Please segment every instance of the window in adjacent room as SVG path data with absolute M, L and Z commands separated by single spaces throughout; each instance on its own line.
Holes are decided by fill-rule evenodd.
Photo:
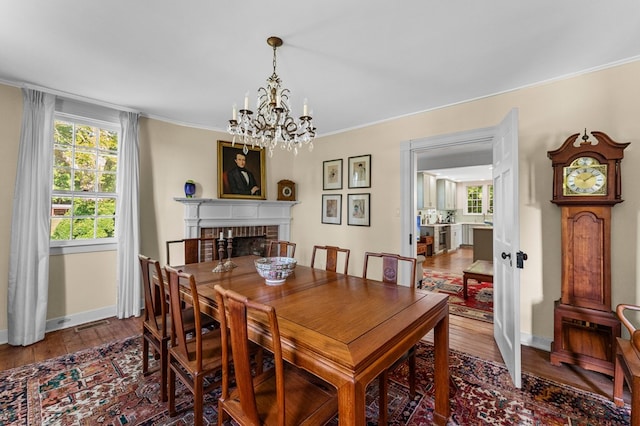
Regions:
M 466 186 L 467 201 L 466 202 L 466 214 L 483 214 L 482 206 L 483 207 L 482 199 L 483 191 L 483 186 L 477 185 L 471 186 Z
M 493 214 L 494 200 L 493 184 L 471 184 L 465 186 L 466 192 L 466 207 L 465 214 L 470 215 Z
M 118 164 L 118 154 L 119 126 L 115 124 L 63 114 L 56 114 L 54 125 L 53 173 L 52 186 L 50 239 L 52 247 L 115 243 L 116 211 L 116 176 Z

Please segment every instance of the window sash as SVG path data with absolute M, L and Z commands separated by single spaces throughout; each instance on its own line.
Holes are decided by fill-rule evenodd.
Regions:
M 113 184 L 113 192 L 99 190 L 104 188 L 104 176 L 112 176 L 115 181 L 119 159 L 119 147 L 122 135 L 119 124 L 60 112 L 56 112 L 54 116 L 55 123 L 59 121 L 70 123 L 74 125 L 74 131 L 71 144 L 62 144 L 51 141 L 54 145 L 53 170 L 60 170 L 69 169 L 68 189 L 53 189 L 51 199 L 50 226 L 56 220 L 70 220 L 69 239 L 52 239 L 54 228 L 50 232 L 50 247 L 56 252 L 51 254 L 63 254 L 70 251 L 63 249 L 67 247 L 73 252 L 77 252 L 115 249 L 117 220 L 115 212 L 115 206 L 118 202 L 117 186 Z M 105 219 L 114 221 L 113 236 L 100 238 L 73 238 L 73 223 L 83 219 L 93 220 L 93 236 L 96 237 L 101 220 Z M 88 147 L 76 144 L 76 133 L 75 129 L 80 126 L 88 126 L 94 128 L 97 132 L 95 136 L 95 146 Z M 100 135 L 102 131 L 114 132 L 117 136 L 118 146 L 116 150 L 100 147 Z M 74 213 L 75 201 L 83 199 L 95 200 L 93 214 L 83 215 Z M 75 186 L 77 172 L 86 173 L 94 173 L 91 190 L 83 190 Z M 55 198 L 71 199 L 71 210 L 69 215 L 63 215 L 55 214 L 54 203 Z M 55 149 L 69 150 L 71 162 L 68 166 L 56 166 Z M 78 168 L 76 152 L 91 154 L 95 160 L 92 166 L 88 167 L 82 166 Z M 113 213 L 105 214 L 98 211 L 100 199 L 105 200 L 114 200 Z M 101 167 L 100 161 L 106 162 L 111 157 L 115 157 L 114 161 L 115 165 L 110 165 L 108 171 Z

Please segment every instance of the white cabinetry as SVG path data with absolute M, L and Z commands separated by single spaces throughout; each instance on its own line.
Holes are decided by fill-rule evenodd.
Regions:
M 459 248 L 462 243 L 463 236 L 462 233 L 462 224 L 450 224 L 450 241 L 449 250 L 455 250 Z
M 436 177 L 427 173 L 423 173 L 423 208 L 428 209 L 435 209 L 437 202 Z
M 437 210 L 456 210 L 456 183 L 447 179 L 439 179 L 436 181 L 437 193 Z

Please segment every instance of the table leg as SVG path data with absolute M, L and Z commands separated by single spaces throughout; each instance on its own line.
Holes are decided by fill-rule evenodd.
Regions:
M 464 300 L 466 300 L 468 296 L 468 287 L 467 289 L 468 276 L 465 274 L 463 274 L 463 296 Z
M 435 400 L 434 423 L 440 426 L 446 425 L 450 415 L 449 386 L 449 317 L 447 308 L 447 312 L 434 329 L 435 371 Z
M 358 382 L 346 382 L 338 388 L 338 408 L 339 424 L 347 426 L 366 426 L 365 399 L 366 385 L 364 386 Z

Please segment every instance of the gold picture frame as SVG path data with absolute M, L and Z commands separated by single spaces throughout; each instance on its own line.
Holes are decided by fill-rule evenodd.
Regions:
M 262 148 L 248 147 L 245 153 L 242 144 L 238 143 L 234 144 L 227 141 L 218 141 L 218 151 L 217 155 L 218 161 L 218 197 L 229 199 L 255 199 L 262 200 L 266 199 L 266 165 L 265 152 Z

